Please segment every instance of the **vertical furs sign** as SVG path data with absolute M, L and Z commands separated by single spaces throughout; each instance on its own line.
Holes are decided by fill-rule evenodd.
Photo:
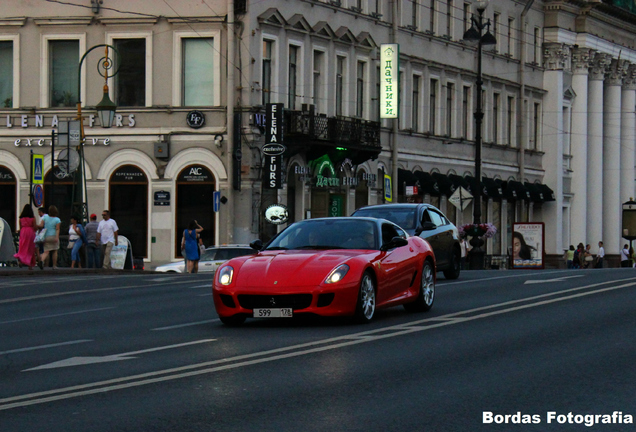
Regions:
M 263 187 L 267 189 L 278 189 L 282 188 L 282 169 L 283 157 L 286 147 L 282 144 L 283 138 L 283 104 L 279 103 L 275 104 L 267 104 L 266 109 L 266 120 L 265 143 L 262 150 L 263 156 L 264 177 L 263 179 L 264 183 Z

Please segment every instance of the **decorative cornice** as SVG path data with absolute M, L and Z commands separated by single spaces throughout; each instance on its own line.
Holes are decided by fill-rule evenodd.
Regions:
M 92 17 L 77 17 L 59 18 L 36 18 L 32 19 L 37 26 L 50 25 L 62 25 L 66 26 L 71 25 L 90 25 L 93 19 Z
M 577 46 L 573 47 L 571 52 L 572 58 L 571 62 L 572 72 L 576 74 L 583 74 L 587 75 L 592 60 L 594 56 L 595 51 L 591 49 L 587 48 L 581 48 Z
M 156 24 L 158 20 L 157 18 L 149 17 L 136 17 L 134 18 L 99 18 L 98 22 L 105 25 L 131 25 L 129 24 L 140 25 L 147 24 L 152 25 Z M 186 23 L 201 22 L 202 18 L 195 18 L 179 17 L 178 19 L 172 18 L 168 19 L 168 22 L 173 23 Z M 202 21 L 207 23 L 208 21 Z
M 569 69 L 570 57 L 570 49 L 566 44 L 558 43 L 546 43 L 544 46 L 544 66 L 546 70 L 558 70 Z
M 589 73 L 589 80 L 599 80 L 601 81 L 605 79 L 606 68 L 607 69 L 611 63 L 611 57 L 609 54 L 601 53 L 596 53 L 591 61 Z
M 610 67 L 606 71 L 606 77 L 605 81 L 607 85 L 616 86 L 621 86 L 623 82 L 623 78 L 626 76 L 629 62 L 625 60 L 612 59 Z
M 14 18 L 0 18 L 0 26 L 24 26 L 28 18 L 24 17 L 16 17 Z

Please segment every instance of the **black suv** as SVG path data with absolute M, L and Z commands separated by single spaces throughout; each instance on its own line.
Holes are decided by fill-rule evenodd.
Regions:
M 351 216 L 359 216 L 383 218 L 395 223 L 405 230 L 409 235 L 421 237 L 429 242 L 435 255 L 437 270 L 443 272 L 446 279 L 455 279 L 459 277 L 461 264 L 461 253 L 458 230 L 455 225 L 448 220 L 440 210 L 429 204 L 416 204 L 404 203 L 402 204 L 389 204 L 375 205 L 361 208 L 355 211 Z

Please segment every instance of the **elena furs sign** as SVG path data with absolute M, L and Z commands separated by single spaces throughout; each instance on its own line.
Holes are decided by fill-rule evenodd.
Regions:
M 399 44 L 381 44 L 380 55 L 380 69 L 381 73 L 380 82 L 380 118 L 397 118 L 399 102 L 398 98 L 399 94 Z
M 266 104 L 266 119 L 265 144 L 262 150 L 264 163 L 263 164 L 263 187 L 267 189 L 282 189 L 282 177 L 283 171 L 282 167 L 283 161 L 283 157 L 286 147 L 282 144 L 283 138 L 283 103 Z

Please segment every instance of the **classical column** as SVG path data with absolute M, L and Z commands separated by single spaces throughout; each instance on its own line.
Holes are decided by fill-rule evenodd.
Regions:
M 621 151 L 620 147 L 621 139 L 621 105 L 622 79 L 625 72 L 625 61 L 612 59 L 611 64 L 606 74 L 603 104 L 603 181 L 603 242 L 607 254 L 618 254 L 622 246 L 620 225 L 621 219 L 620 183 Z
M 544 98 L 543 111 L 548 114 L 543 117 L 542 148 L 545 153 L 543 158 L 545 174 L 544 182 L 554 190 L 556 201 L 543 204 L 543 217 L 545 224 L 545 250 L 547 254 L 563 254 L 563 135 L 552 131 L 563 131 L 564 72 L 569 65 L 570 57 L 570 51 L 567 45 L 558 43 L 546 43 L 544 47 L 544 65 L 546 69 L 544 75 L 544 88 L 548 91 Z
M 588 101 L 588 122 L 587 133 L 588 137 L 587 166 L 587 213 L 589 222 L 587 226 L 587 243 L 596 245 L 603 240 L 603 114 L 603 84 L 606 68 L 610 65 L 611 58 L 608 54 L 597 53 L 592 60 L 588 78 L 589 82 Z M 572 239 L 574 243 L 580 240 Z M 607 254 L 609 249 L 605 248 Z
M 627 74 L 623 81 L 622 96 L 621 100 L 622 104 L 621 129 L 621 190 L 620 199 L 621 203 L 629 200 L 634 197 L 636 171 L 635 167 L 636 159 L 635 153 L 636 141 L 635 137 L 636 129 L 636 64 L 631 64 L 628 69 Z
M 574 216 L 570 228 L 571 243 L 589 243 L 593 241 L 587 239 L 587 191 L 588 139 L 587 135 L 588 107 L 588 69 L 594 52 L 586 48 L 573 48 L 572 53 L 572 88 L 576 96 L 572 102 L 571 125 L 571 151 L 572 157 L 571 166 L 572 172 L 571 191 L 573 195 L 570 208 L 570 214 Z

